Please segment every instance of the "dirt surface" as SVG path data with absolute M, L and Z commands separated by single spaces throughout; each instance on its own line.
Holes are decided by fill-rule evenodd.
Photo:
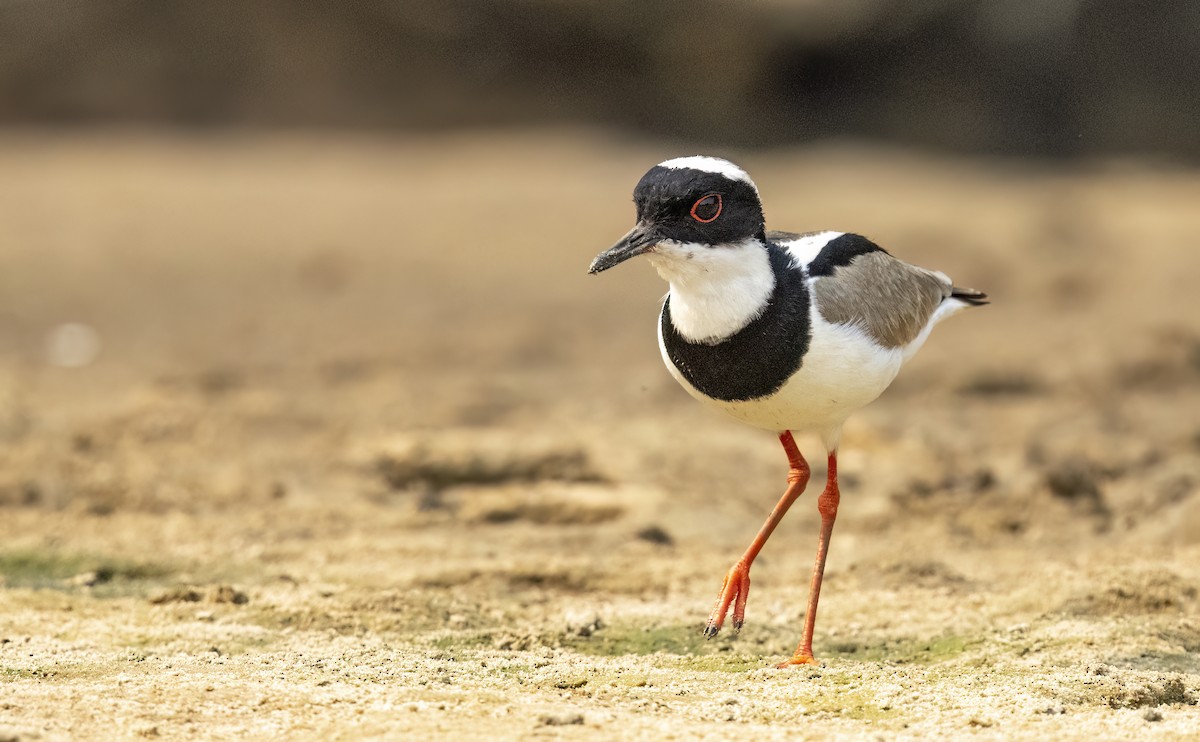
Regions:
M 860 230 L 901 256 L 989 292 L 996 303 L 943 324 L 889 392 L 848 424 L 841 457 L 843 495 L 815 640 L 820 667 L 773 670 L 799 639 L 817 528 L 814 492 L 804 496 L 756 562 L 745 630 L 706 641 L 699 635 L 724 572 L 742 551 L 785 486 L 786 461 L 775 439 L 699 408 L 662 369 L 652 330 L 662 285 L 645 263 L 588 278 L 586 264 L 631 225 L 630 190 L 646 167 L 681 151 L 587 132 L 534 131 L 394 141 L 296 136 L 3 135 L 0 157 L 0 739 L 415 736 L 622 738 L 973 737 L 996 738 L 1195 737 L 1200 717 L 1200 174 L 1147 163 L 1108 163 L 1064 169 L 929 157 L 859 146 L 754 153 L 739 158 L 761 185 L 770 228 Z M 800 440 L 820 482 L 825 469 L 817 441 Z

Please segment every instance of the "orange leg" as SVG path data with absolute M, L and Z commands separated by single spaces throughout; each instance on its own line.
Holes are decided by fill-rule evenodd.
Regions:
M 726 575 L 714 609 L 703 632 L 706 637 L 712 638 L 720 631 L 731 604 L 733 608 L 732 622 L 735 630 L 740 630 L 744 622 L 744 614 L 750 586 L 749 570 L 753 562 L 778 524 L 796 499 L 802 494 L 809 480 L 810 469 L 797 447 L 790 431 L 786 431 L 778 436 L 789 459 L 788 487 L 785 492 L 745 553 Z
M 831 451 L 828 457 L 828 474 L 826 488 L 818 499 L 818 508 L 821 518 L 821 529 L 806 615 L 803 637 L 792 658 L 778 665 L 781 668 L 798 665 L 817 664 L 811 649 L 819 598 L 826 558 L 840 499 L 840 494 L 837 482 L 837 466 L 836 451 Z

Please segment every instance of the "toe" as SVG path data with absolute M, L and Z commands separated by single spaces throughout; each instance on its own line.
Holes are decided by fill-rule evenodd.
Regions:
M 784 669 L 808 665 L 818 665 L 819 661 L 814 658 L 811 654 L 797 654 L 787 660 L 776 665 L 776 669 Z

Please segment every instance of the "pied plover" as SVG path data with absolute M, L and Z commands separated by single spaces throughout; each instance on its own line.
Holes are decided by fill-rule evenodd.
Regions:
M 718 634 L 730 609 L 735 630 L 743 625 L 752 563 L 783 516 L 808 484 L 810 469 L 794 442 L 792 431 L 817 433 L 829 456 L 827 483 L 817 502 L 821 527 L 802 639 L 793 656 L 779 667 L 813 663 L 812 640 L 825 560 L 840 499 L 837 477 L 837 453 L 841 428 L 849 415 L 878 397 L 927 338 L 934 325 L 963 308 L 987 303 L 985 293 L 954 286 L 946 275 L 901 262 L 862 235 L 832 231 L 797 233 L 766 231 L 759 190 L 744 170 L 725 160 L 701 155 L 668 160 L 648 170 L 634 189 L 637 225 L 592 262 L 588 273 L 598 273 L 644 253 L 669 287 L 658 322 L 659 347 L 668 370 L 690 395 L 750 425 L 777 433 L 789 460 L 788 488 L 744 554 L 728 572 L 704 632 L 709 638 Z

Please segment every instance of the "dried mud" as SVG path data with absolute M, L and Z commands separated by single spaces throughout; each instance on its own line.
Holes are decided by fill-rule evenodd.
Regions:
M 814 499 L 803 497 L 755 564 L 745 630 L 706 641 L 699 633 L 725 570 L 743 549 L 784 486 L 785 461 L 773 438 L 699 409 L 661 369 L 652 329 L 661 284 L 647 265 L 632 264 L 598 278 L 584 275 L 589 259 L 627 229 L 629 189 L 645 167 L 677 152 L 590 132 L 537 131 L 388 140 L 307 136 L 3 135 L 0 148 L 0 738 L 321 737 L 833 738 L 962 736 L 1020 738 L 1194 737 L 1200 729 L 1200 224 L 1200 175 L 1150 163 L 1103 163 L 1067 168 L 923 156 L 855 145 L 741 156 L 760 184 L 772 228 L 861 230 L 898 255 L 990 292 L 995 304 L 943 324 L 889 392 L 848 424 L 841 457 L 844 499 L 832 546 L 815 647 L 822 665 L 780 672 L 771 666 L 798 641 L 817 526 Z M 101 341 L 99 356 L 82 368 L 60 368 L 46 338 L 62 323 L 86 323 Z M 817 442 L 801 440 L 819 482 L 824 470 Z

